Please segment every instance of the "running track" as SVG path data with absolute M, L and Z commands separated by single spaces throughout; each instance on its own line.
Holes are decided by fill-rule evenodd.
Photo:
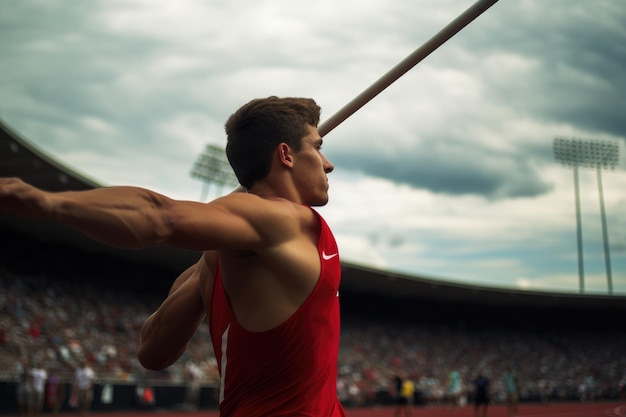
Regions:
M 599 402 L 597 403 L 560 403 L 544 405 L 532 404 L 528 405 L 524 404 L 519 406 L 518 417 L 626 417 L 626 403 L 610 402 Z M 152 415 L 156 417 L 220 417 L 216 411 L 183 412 L 179 411 L 157 410 L 155 411 L 118 412 L 92 412 L 88 417 L 144 417 Z M 453 411 L 445 407 L 417 407 L 413 409 L 412 417 L 474 417 L 472 406 L 466 406 Z M 394 409 L 387 407 L 372 407 L 374 408 L 352 409 L 346 409 L 346 417 L 394 417 Z M 489 406 L 488 417 L 509 417 L 504 405 Z M 77 413 L 62 413 L 54 417 L 76 417 Z M 42 417 L 52 416 L 52 414 L 44 413 Z M 8 417 L 14 416 L 6 415 Z

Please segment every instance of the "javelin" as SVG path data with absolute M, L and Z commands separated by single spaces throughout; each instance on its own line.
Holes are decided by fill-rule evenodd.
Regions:
M 338 111 L 327 120 L 320 124 L 318 128 L 319 133 L 322 137 L 328 133 L 407 72 L 484 12 L 499 0 L 479 0 L 446 26 L 421 46 L 385 74 L 369 87 Z

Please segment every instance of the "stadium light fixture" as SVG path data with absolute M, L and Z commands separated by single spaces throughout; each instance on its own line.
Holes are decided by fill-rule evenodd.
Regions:
M 579 284 L 580 292 L 584 293 L 584 274 L 580 204 L 578 168 L 589 169 L 596 169 L 599 194 L 601 219 L 603 235 L 606 275 L 607 273 L 607 288 L 610 296 L 613 292 L 612 275 L 608 232 L 605 211 L 601 170 L 606 169 L 614 170 L 617 166 L 619 159 L 619 146 L 615 142 L 592 139 L 555 138 L 553 142 L 553 149 L 555 160 L 564 165 L 573 168 L 574 178 L 577 230 L 578 254 Z
M 203 187 L 201 197 L 201 201 L 206 201 L 210 183 L 216 184 L 222 187 L 229 186 L 235 188 L 238 184 L 236 177 L 228 161 L 224 150 L 217 146 L 209 144 L 198 158 L 195 163 L 190 174 L 194 178 L 199 179 L 203 181 Z

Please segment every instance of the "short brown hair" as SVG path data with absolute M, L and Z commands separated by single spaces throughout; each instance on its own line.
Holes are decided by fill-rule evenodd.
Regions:
M 226 153 L 229 161 L 241 185 L 247 189 L 251 187 L 255 182 L 265 177 L 269 171 L 272 153 L 280 143 L 285 143 L 299 151 L 301 144 L 301 139 L 308 133 L 307 125 L 317 127 L 320 117 L 321 109 L 312 98 L 281 98 L 273 96 L 267 98 L 255 99 L 244 105 L 229 117 L 225 125 L 227 137 Z

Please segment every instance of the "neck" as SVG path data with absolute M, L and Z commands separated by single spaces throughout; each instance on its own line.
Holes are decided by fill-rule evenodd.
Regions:
M 288 186 L 288 184 L 282 183 L 275 184 L 270 181 L 264 181 L 253 185 L 248 191 L 248 193 L 257 195 L 262 198 L 271 199 L 279 198 L 291 201 L 295 203 L 301 204 L 302 202 L 300 197 L 293 188 Z

